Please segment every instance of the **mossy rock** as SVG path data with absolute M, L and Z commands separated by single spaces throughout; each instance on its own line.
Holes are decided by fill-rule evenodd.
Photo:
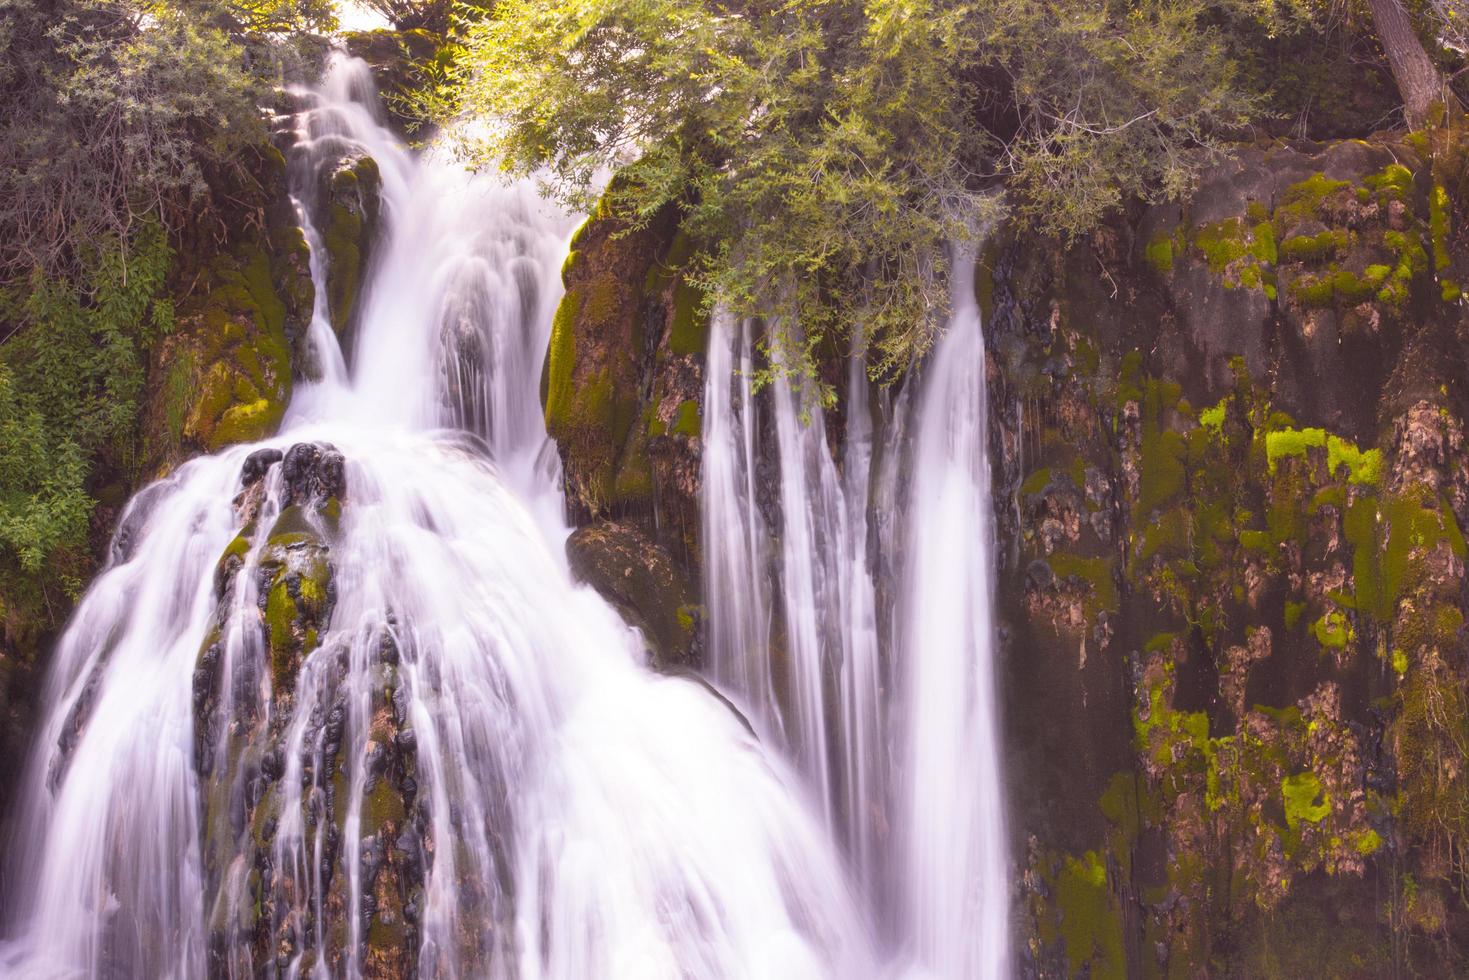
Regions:
M 577 529 L 567 541 L 567 556 L 575 573 L 621 611 L 628 622 L 641 630 L 652 654 L 653 663 L 660 668 L 697 666 L 697 626 L 701 615 L 696 592 L 673 559 L 634 524 L 623 522 L 601 522 Z

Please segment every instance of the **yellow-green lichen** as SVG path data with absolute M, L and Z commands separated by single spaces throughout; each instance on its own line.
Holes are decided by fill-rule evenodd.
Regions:
M 1328 475 L 1334 477 L 1340 467 L 1346 466 L 1349 481 L 1364 485 L 1377 485 L 1382 479 L 1382 455 L 1380 450 L 1361 450 L 1353 443 L 1318 428 L 1300 429 L 1282 429 L 1266 433 L 1266 448 L 1269 471 L 1273 475 L 1281 458 L 1288 456 L 1305 456 L 1309 448 L 1324 446 L 1327 450 Z
M 1312 634 L 1323 647 L 1331 649 L 1345 649 L 1355 638 L 1354 628 L 1346 614 L 1339 610 L 1334 610 L 1327 613 L 1313 623 L 1311 629 Z
M 1318 824 L 1331 813 L 1330 800 L 1315 772 L 1307 771 L 1283 779 L 1281 785 L 1282 798 L 1288 827 L 1294 830 L 1303 822 Z

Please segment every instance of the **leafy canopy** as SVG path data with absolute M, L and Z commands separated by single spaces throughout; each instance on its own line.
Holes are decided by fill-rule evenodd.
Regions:
M 482 111 L 499 124 L 469 149 L 477 161 L 541 176 L 555 195 L 573 207 L 588 209 L 604 173 L 618 171 L 607 193 L 613 211 L 638 226 L 670 207 L 705 250 L 695 275 L 713 298 L 739 314 L 764 315 L 793 326 L 773 332 L 784 362 L 809 368 L 812 349 L 824 341 L 868 342 L 874 376 L 892 376 L 927 347 L 945 303 L 946 244 L 969 236 L 997 210 L 997 191 L 1004 189 L 1014 211 L 1041 230 L 1075 238 L 1131 193 L 1151 199 L 1181 191 L 1222 136 L 1248 119 L 1255 102 L 1239 89 L 1212 7 L 1200 0 L 1084 0 L 1063 4 L 1026 0 L 967 3 L 948 0 L 808 0 L 743 5 L 676 0 L 505 0 L 467 34 L 455 77 L 435 94 L 441 115 Z

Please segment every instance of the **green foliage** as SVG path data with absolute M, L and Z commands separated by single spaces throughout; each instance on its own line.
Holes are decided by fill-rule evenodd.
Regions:
M 0 531 L 1 607 L 13 615 L 41 600 L 47 574 L 75 593 L 87 551 L 88 521 L 93 505 L 88 486 L 96 459 L 104 455 L 116 465 L 131 464 L 139 399 L 144 379 L 143 350 L 172 325 L 172 305 L 160 296 L 172 257 L 161 228 L 154 222 L 143 225 L 127 253 L 109 239 L 87 251 L 85 280 L 48 280 L 35 273 L 27 288 L 0 291 L 0 323 L 13 324 L 0 353 Z
M 682 229 L 702 247 L 690 280 L 735 314 L 767 316 L 776 369 L 808 374 L 824 343 L 870 345 L 873 376 L 891 377 L 927 348 L 947 305 L 945 244 L 967 240 L 997 211 L 996 189 L 1009 187 L 1013 211 L 1041 229 L 1076 238 L 1131 194 L 1154 198 L 1181 192 L 1208 157 L 1183 151 L 1214 147 L 1221 132 L 1245 119 L 1252 101 L 1231 86 L 1231 71 L 1200 1 L 1052 4 L 1031 0 L 972 6 L 941 0 L 805 0 L 739 12 L 697 0 L 507 0 L 467 33 L 462 57 L 447 83 L 427 97 L 445 117 L 469 108 L 501 120 L 471 152 L 512 172 L 539 174 L 562 201 L 589 210 L 602 172 L 620 168 L 607 193 L 612 212 L 639 228 L 669 208 L 679 209 Z
M 0 284 L 13 283 L 38 268 L 45 276 L 84 280 L 87 248 L 106 237 L 127 247 L 140 220 L 153 217 L 171 230 L 210 211 L 210 184 L 228 176 L 238 185 L 250 186 L 238 151 L 263 140 L 265 132 L 258 106 L 275 78 L 268 38 L 254 37 L 249 55 L 237 33 L 254 27 L 268 31 L 330 23 L 327 0 L 181 0 L 177 4 L 132 0 L 7 0 L 0 22 Z

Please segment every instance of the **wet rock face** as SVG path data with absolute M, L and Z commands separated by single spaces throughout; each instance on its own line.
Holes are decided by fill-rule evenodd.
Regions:
M 221 557 L 216 576 L 218 611 L 194 675 L 195 763 L 201 785 L 210 970 L 282 976 L 297 959 L 304 973 L 317 963 L 339 975 L 353 957 L 366 977 L 410 977 L 417 961 L 417 915 L 429 855 L 427 813 L 418 805 L 415 736 L 397 693 L 399 656 L 394 623 L 386 622 L 366 640 L 372 662 L 370 691 L 349 698 L 351 637 L 331 635 L 337 585 L 332 552 L 346 487 L 343 456 L 328 444 L 300 443 L 285 449 L 260 449 L 245 460 L 235 506 L 244 528 Z M 354 872 L 361 890 L 361 920 L 351 924 L 349 884 Z M 356 814 L 357 846 L 349 849 L 348 817 Z
M 328 309 L 333 329 L 348 349 L 361 287 L 379 230 L 381 202 L 381 177 L 375 159 L 364 154 L 354 152 L 332 162 L 320 164 L 313 202 L 313 222 L 319 233 L 325 253 Z
M 1458 297 L 1469 254 L 1462 246 L 1463 154 L 1415 137 L 1406 144 L 1352 143 L 1248 149 L 1211 175 L 1187 202 L 1140 211 L 1075 249 L 1002 234 L 988 246 L 978 285 L 986 322 L 997 527 L 1004 564 L 998 576 L 1006 734 L 1013 825 L 1021 839 L 1024 975 L 1377 975 L 1442 970 L 1442 950 L 1469 934 L 1469 911 L 1460 897 L 1469 821 L 1464 610 L 1468 468 L 1462 451 L 1468 323 Z
M 700 609 L 695 591 L 671 555 L 650 540 L 636 525 L 624 522 L 601 522 L 575 530 L 567 541 L 566 550 L 573 572 L 621 611 L 626 620 L 641 631 L 650 650 L 652 663 L 661 669 L 699 666 L 698 640 Z
M 693 245 L 676 231 L 672 208 L 639 231 L 630 233 L 602 209 L 577 231 L 562 274 L 567 291 L 556 313 L 543 387 L 547 427 L 560 451 L 569 505 L 579 521 L 606 520 L 633 521 L 688 568 L 697 565 L 704 355 L 708 323 L 702 295 L 684 276 Z
M 345 462 L 341 453 L 328 444 L 302 443 L 293 446 L 285 453 L 282 462 L 282 473 L 287 501 L 294 505 L 312 501 L 339 498 L 345 496 Z
M 231 444 L 262 439 L 274 434 L 289 400 L 301 343 L 309 326 L 314 298 L 309 251 L 285 189 L 285 160 L 279 150 L 267 144 L 257 151 L 256 169 L 261 186 L 273 189 L 257 216 L 239 218 L 240 233 L 224 247 L 202 250 L 202 259 L 187 254 L 177 277 L 192 287 L 176 299 L 176 327 L 151 350 L 148 389 L 150 393 L 143 423 L 149 470 L 165 471 L 196 451 L 214 451 Z

